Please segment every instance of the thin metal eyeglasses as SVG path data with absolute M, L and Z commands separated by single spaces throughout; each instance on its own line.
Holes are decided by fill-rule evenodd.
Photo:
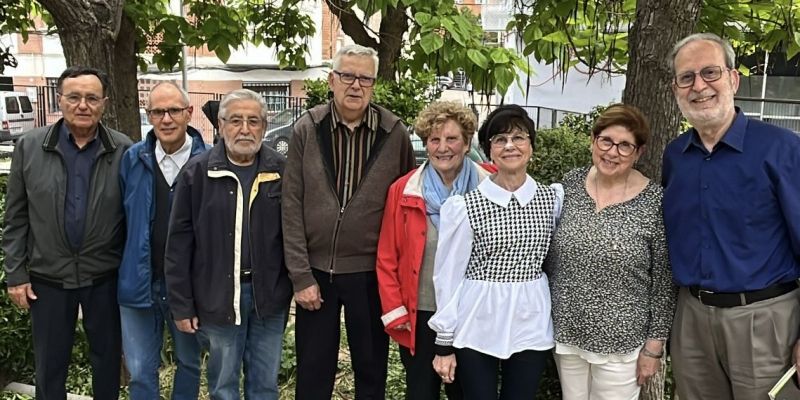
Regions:
M 68 94 L 66 95 L 59 93 L 60 96 L 65 99 L 66 102 L 71 105 L 80 105 L 81 101 L 85 100 L 86 104 L 91 107 L 96 107 L 102 103 L 105 99 L 105 97 L 99 97 L 94 95 L 90 95 L 84 96 L 76 94 Z
M 364 76 L 360 76 L 352 73 L 342 72 L 334 70 L 333 72 L 338 75 L 341 82 L 345 84 L 350 85 L 354 83 L 357 78 L 361 87 L 372 87 L 376 81 L 375 77 Z
M 709 66 L 701 69 L 699 72 L 689 71 L 676 75 L 675 79 L 675 83 L 678 88 L 687 88 L 694 85 L 696 77 L 700 76 L 703 81 L 707 83 L 715 82 L 722 77 L 723 67 L 719 66 Z M 725 67 L 724 71 L 730 71 L 730 68 Z
M 598 148 L 603 151 L 610 151 L 615 145 L 617 148 L 617 152 L 622 156 L 630 156 L 637 150 L 638 146 L 625 141 L 619 143 L 615 142 L 609 138 L 604 136 L 595 136 L 595 142 Z
M 168 112 L 172 119 L 176 119 L 181 117 L 183 112 L 189 108 L 189 106 L 181 108 L 177 107 L 165 109 L 151 109 L 145 110 L 151 118 L 158 119 L 162 119 Z
M 226 118 L 219 118 L 232 126 L 236 128 L 241 128 L 245 123 L 250 128 L 261 128 L 263 121 L 261 118 L 250 118 L 246 119 L 238 117 Z
M 510 142 L 515 146 L 520 146 L 525 144 L 529 142 L 530 138 L 528 135 L 521 134 L 517 133 L 518 134 L 497 134 L 491 137 L 489 140 L 492 146 L 497 147 L 504 147 Z

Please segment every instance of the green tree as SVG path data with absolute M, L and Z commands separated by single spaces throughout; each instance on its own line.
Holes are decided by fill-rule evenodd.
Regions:
M 184 0 L 187 17 L 169 13 L 167 0 L 97 0 L 90 2 L 76 2 L 67 0 L 1 0 L 4 12 L 0 16 L 0 32 L 20 32 L 24 35 L 31 27 L 31 14 L 44 15 L 59 34 L 67 64 L 79 64 L 97 67 L 108 72 L 112 82 L 109 92 L 110 102 L 104 117 L 106 124 L 122 130 L 135 138 L 139 135 L 136 69 L 148 66 L 143 56 L 148 40 L 158 39 L 152 62 L 162 70 L 176 70 L 181 64 L 181 46 L 198 47 L 205 45 L 223 61 L 227 60 L 232 51 L 247 41 L 276 47 L 281 67 L 303 69 L 308 48 L 307 39 L 316 32 L 312 19 L 301 11 L 301 0 L 228 0 L 224 2 L 212 0 Z M 463 67 L 476 88 L 489 92 L 495 89 L 504 94 L 518 76 L 517 69 L 527 72 L 527 65 L 514 50 L 483 45 L 483 32 L 475 16 L 465 9 L 458 9 L 452 0 L 324 0 L 340 21 L 343 31 L 358 43 L 378 50 L 380 62 L 379 76 L 386 80 L 395 80 L 415 72 L 448 72 Z M 13 65 L 13 57 L 1 48 L 0 57 L 5 65 Z M 370 19 L 380 19 L 379 30 L 370 29 Z
M 555 64 L 560 72 L 566 75 L 572 66 L 583 64 L 593 72 L 626 73 L 626 87 L 623 94 L 623 102 L 637 106 L 650 118 L 655 137 L 642 160 L 642 170 L 654 179 L 660 179 L 662 147 L 680 131 L 680 113 L 669 89 L 673 78 L 665 62 L 673 44 L 683 37 L 693 32 L 712 32 L 731 39 L 738 52 L 743 55 L 757 51 L 785 51 L 788 59 L 800 53 L 800 3 L 796 0 L 620 0 L 601 1 L 549 0 L 544 1 L 514 0 L 515 17 L 508 27 L 519 33 L 524 56 L 531 56 L 536 60 Z M 744 67 L 739 67 L 740 72 L 747 74 L 751 72 Z

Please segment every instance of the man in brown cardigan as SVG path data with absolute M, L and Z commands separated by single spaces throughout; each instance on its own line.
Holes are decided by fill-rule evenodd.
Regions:
M 332 102 L 309 109 L 294 125 L 283 182 L 283 226 L 286 261 L 295 294 L 296 308 L 297 383 L 295 395 L 298 400 L 331 398 L 337 366 L 340 332 L 340 313 L 344 305 L 345 323 L 355 377 L 356 399 L 384 399 L 388 349 L 388 338 L 383 329 L 375 270 L 377 243 L 387 190 L 391 183 L 414 167 L 414 157 L 407 130 L 399 118 L 386 109 L 370 103 L 378 65 L 377 53 L 372 49 L 356 45 L 344 46 L 335 56 L 328 82 L 334 96 Z

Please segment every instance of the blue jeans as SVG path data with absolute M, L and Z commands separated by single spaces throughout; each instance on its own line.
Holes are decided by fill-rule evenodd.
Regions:
M 241 287 L 240 305 L 241 315 L 241 325 L 217 325 L 200 323 L 198 338 L 203 347 L 208 349 L 209 355 L 207 368 L 209 392 L 213 400 L 230 400 L 239 399 L 239 383 L 240 371 L 244 370 L 244 389 L 245 399 L 254 400 L 277 400 L 279 396 L 277 380 L 280 365 L 283 333 L 286 325 L 288 309 L 277 314 L 263 315 L 259 319 L 254 308 L 252 283 L 242 282 Z
M 159 399 L 159 370 L 163 340 L 164 324 L 166 324 L 174 341 L 174 353 L 178 362 L 173 382 L 172 400 L 194 399 L 198 397 L 200 370 L 200 347 L 196 336 L 178 331 L 168 309 L 165 286 L 163 280 L 152 281 L 152 294 L 153 306 L 143 309 L 120 306 L 122 333 L 122 341 L 126 365 L 131 375 L 129 386 L 130 399 Z

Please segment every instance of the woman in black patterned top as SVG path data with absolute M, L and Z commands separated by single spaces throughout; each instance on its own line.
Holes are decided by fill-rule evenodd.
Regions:
M 563 213 L 551 246 L 546 266 L 550 277 L 556 347 L 555 356 L 560 376 L 564 400 L 637 399 L 642 384 L 659 369 L 665 341 L 669 335 L 674 311 L 675 295 L 667 253 L 661 208 L 662 188 L 632 167 L 642 154 L 650 134 L 647 121 L 636 107 L 618 104 L 609 107 L 597 120 L 592 130 L 592 166 L 571 171 L 565 175 L 563 183 L 565 194 Z

